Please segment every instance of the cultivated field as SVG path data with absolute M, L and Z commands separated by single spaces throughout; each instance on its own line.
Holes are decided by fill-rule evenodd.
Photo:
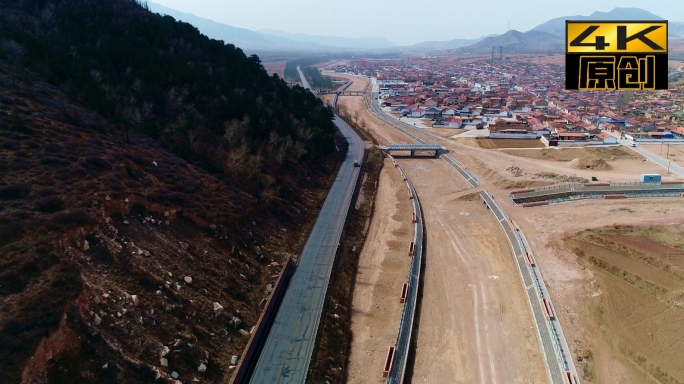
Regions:
M 593 324 L 609 349 L 630 364 L 625 364 L 629 369 L 634 365 L 632 383 L 645 383 L 649 374 L 653 378 L 647 381 L 663 383 L 684 382 L 684 329 L 681 325 L 684 321 L 684 228 L 680 226 L 635 227 L 627 226 L 615 226 L 586 230 L 567 240 L 566 244 L 577 256 L 580 264 L 592 270 L 596 277 L 594 285 L 595 294 L 586 300 Z M 586 370 L 589 377 L 600 375 L 594 366 L 588 366 Z
M 511 148 L 543 148 L 546 146 L 539 140 L 531 140 L 509 139 L 498 139 L 480 138 L 475 141 L 482 148 L 488 149 Z
M 286 63 L 286 61 L 273 61 L 271 62 L 262 62 L 262 65 L 269 75 L 276 74 L 282 79 L 283 77 L 284 79 L 284 71 Z
M 439 128 L 424 128 L 425 131 L 436 134 L 442 137 L 449 138 L 453 136 L 468 131 L 464 129 Z

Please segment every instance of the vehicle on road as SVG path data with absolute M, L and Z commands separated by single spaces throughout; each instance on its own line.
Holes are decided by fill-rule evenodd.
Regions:
M 354 163 L 354 167 L 360 167 L 360 165 L 359 161 L 355 160 Z
M 635 147 L 638 145 L 636 143 L 632 142 L 631 144 L 630 142 L 630 147 Z

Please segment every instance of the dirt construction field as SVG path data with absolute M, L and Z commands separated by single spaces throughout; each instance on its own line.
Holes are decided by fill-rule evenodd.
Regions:
M 403 306 L 399 300 L 402 284 L 407 281 L 410 259 L 407 255 L 408 244 L 413 238 L 413 226 L 411 219 L 413 209 L 410 201 L 406 196 L 406 188 L 399 172 L 387 157 L 380 176 L 376 198 L 375 214 L 371 222 L 367 238 L 360 255 L 352 306 L 352 343 L 348 369 L 348 383 L 364 383 L 380 381 L 387 348 L 395 343 Z
M 684 367 L 681 363 L 684 359 L 684 294 L 684 230 L 681 226 L 671 227 L 626 227 L 614 226 L 583 231 L 566 242 L 567 246 L 577 255 L 580 264 L 592 270 L 597 275 L 594 287 L 596 294 L 586 301 L 594 323 L 599 326 L 601 331 L 597 332 L 620 357 L 638 367 L 634 382 L 644 382 L 645 374 L 652 376 L 654 382 L 671 383 L 684 381 Z
M 424 212 L 427 238 L 419 327 L 416 333 L 416 351 L 412 383 L 547 383 L 549 379 L 541 354 L 530 311 L 509 245 L 493 215 L 485 207 L 477 195 L 464 191 L 465 183 L 444 161 L 436 159 L 401 159 L 400 163 L 414 184 Z
M 684 145 L 670 145 L 668 150 L 668 145 L 654 144 L 639 144 L 640 147 L 665 159 L 666 158 L 672 161 L 672 163 L 682 166 L 684 166 Z
M 477 144 L 481 147 L 486 149 L 509 148 L 543 148 L 546 146 L 539 140 L 529 140 L 507 139 L 496 139 L 482 138 L 476 140 Z

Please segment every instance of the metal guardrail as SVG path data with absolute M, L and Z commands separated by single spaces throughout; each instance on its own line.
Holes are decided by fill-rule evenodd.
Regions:
M 656 193 L 667 194 L 684 192 L 684 183 L 680 184 L 662 184 L 631 182 L 619 183 L 612 183 L 608 186 L 604 185 L 566 184 L 556 186 L 540 188 L 533 191 L 509 194 L 509 197 L 514 204 L 519 204 L 536 202 L 541 201 L 569 201 L 590 198 L 602 198 L 603 196 L 618 193 L 623 193 L 632 196 L 640 194 L 647 194 Z
M 414 245 L 411 264 L 408 275 L 408 288 L 406 300 L 403 309 L 396 342 L 395 345 L 394 365 L 386 380 L 386 384 L 402 384 L 404 380 L 407 359 L 411 341 L 417 300 L 418 286 L 419 288 L 423 247 L 422 249 L 424 227 L 421 207 L 418 197 L 412 184 L 405 174 L 401 167 L 397 166 L 398 170 L 406 179 L 406 184 L 413 196 L 414 211 L 416 214 L 416 222 L 414 226 Z M 389 157 L 394 161 L 393 156 Z
M 565 384 L 564 374 L 569 371 L 575 377 L 575 381 L 579 384 L 579 379 L 564 335 L 557 317 L 551 319 L 546 316 L 540 300 L 544 299 L 551 300 L 537 266 L 528 266 L 524 255 L 532 253 L 522 232 L 512 226 L 510 221 L 503 211 L 488 192 L 484 191 L 479 194 L 486 205 L 490 208 L 506 235 L 515 259 L 535 322 L 539 337 L 540 344 L 550 377 L 553 384 Z

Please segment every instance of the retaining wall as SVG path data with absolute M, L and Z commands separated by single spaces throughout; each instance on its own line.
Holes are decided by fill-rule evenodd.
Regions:
M 282 270 L 276 282 L 271 295 L 268 299 L 254 331 L 251 335 L 233 375 L 228 383 L 233 384 L 239 384 L 248 383 L 253 369 L 257 362 L 262 348 L 265 342 L 274 318 L 281 302 L 292 274 L 294 263 L 291 257 L 288 257 Z

